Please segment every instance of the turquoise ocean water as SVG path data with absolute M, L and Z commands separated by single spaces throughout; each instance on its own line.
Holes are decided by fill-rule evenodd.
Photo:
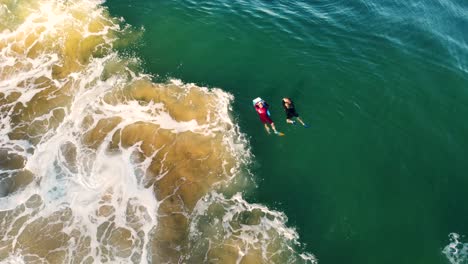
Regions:
M 128 24 L 144 29 L 143 37 L 128 50 L 143 59 L 145 71 L 157 75 L 160 80 L 174 78 L 210 87 L 218 87 L 235 95 L 234 118 L 249 139 L 255 159 L 251 169 L 259 186 L 249 194 L 249 201 L 262 203 L 286 213 L 290 225 L 297 229 L 306 251 L 315 254 L 321 263 L 451 263 L 442 251 L 449 243 L 449 233 L 468 235 L 468 208 L 465 201 L 468 188 L 468 3 L 459 0 L 404 1 L 400 0 L 318 1 L 229 1 L 225 0 L 199 1 L 110 0 L 105 3 L 113 16 L 122 16 Z M 251 106 L 251 99 L 260 96 L 270 102 L 272 116 L 279 130 L 285 133 L 285 138 L 267 135 Z M 285 95 L 293 99 L 300 114 L 311 127 L 307 129 L 286 124 L 280 101 Z
M 122 16 L 128 23 L 145 29 L 142 39 L 130 49 L 143 59 L 146 71 L 158 75 L 159 79 L 175 78 L 228 91 L 235 96 L 234 116 L 242 131 L 248 135 L 255 159 L 252 167 L 258 186 L 249 196 L 250 200 L 268 205 L 287 214 L 290 225 L 296 227 L 306 251 L 314 253 L 321 263 L 450 263 L 442 251 L 449 242 L 450 232 L 468 236 L 468 208 L 466 204 L 468 185 L 468 4 L 463 1 L 397 1 L 393 0 L 333 1 L 171 1 L 110 0 L 105 2 L 113 16 Z M 285 133 L 285 138 L 267 135 L 251 106 L 251 99 L 260 96 L 271 104 L 272 116 L 279 130 Z M 286 125 L 280 101 L 283 96 L 292 97 L 302 118 L 312 126 L 308 129 Z

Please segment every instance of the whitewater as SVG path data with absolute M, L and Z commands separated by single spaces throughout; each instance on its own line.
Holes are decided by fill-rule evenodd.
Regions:
M 287 225 L 287 216 L 262 205 L 248 203 L 241 193 L 254 184 L 249 168 L 252 158 L 248 141 L 231 116 L 233 96 L 219 88 L 208 88 L 173 80 L 163 83 L 154 83 L 152 74 L 144 72 L 137 57 L 120 53 L 118 49 L 133 43 L 145 30 L 133 28 L 120 18 L 112 18 L 100 1 L 0 0 L 0 189 L 0 262 L 5 263 L 309 263 L 318 262 L 313 255 L 302 251 L 297 232 Z

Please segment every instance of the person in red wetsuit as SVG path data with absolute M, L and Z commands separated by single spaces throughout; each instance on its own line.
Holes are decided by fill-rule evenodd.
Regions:
M 267 132 L 270 133 L 270 128 L 267 126 L 270 125 L 276 135 L 279 132 L 277 131 L 273 121 L 270 117 L 269 114 L 268 110 L 269 106 L 266 102 L 262 101 L 254 105 L 255 109 L 259 116 L 261 121 L 264 125 Z

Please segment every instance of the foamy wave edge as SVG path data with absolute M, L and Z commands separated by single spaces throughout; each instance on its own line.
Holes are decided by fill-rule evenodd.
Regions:
M 299 245 L 297 232 L 285 226 L 287 219 L 283 213 L 268 210 L 263 205 L 248 204 L 239 193 L 229 197 L 218 192 L 229 187 L 240 173 L 249 173 L 242 170 L 252 161 L 247 138 L 233 121 L 231 104 L 234 97 L 230 94 L 216 88 L 199 87 L 194 84 L 185 84 L 179 80 L 170 80 L 169 83 L 188 91 L 195 88 L 218 98 L 212 101 L 214 109 L 218 109 L 215 120 L 209 120 L 204 126 L 190 121 L 179 122 L 164 114 L 163 107 L 154 102 L 146 105 L 130 104 L 122 110 L 113 108 L 112 104 L 106 105 L 108 111 L 115 113 L 124 112 L 134 113 L 128 122 L 124 122 L 108 133 L 109 135 L 131 123 L 139 121 L 156 123 L 163 128 L 176 133 L 189 131 L 209 136 L 217 132 L 223 133 L 223 142 L 238 162 L 225 173 L 230 176 L 227 181 L 222 181 L 213 187 L 219 191 L 212 191 L 199 200 L 190 216 L 193 220 L 190 226 L 190 238 L 194 241 L 200 233 L 196 226 L 200 224 L 198 220 L 206 216 L 211 205 L 221 205 L 228 213 L 221 220 L 233 223 L 244 212 L 255 215 L 259 212 L 264 215 L 259 216 L 259 224 L 251 224 L 249 228 L 243 226 L 235 230 L 228 226 L 222 224 L 224 234 L 222 239 L 234 237 L 243 241 L 245 245 L 256 248 L 260 245 L 263 255 L 267 250 L 268 243 L 258 243 L 259 240 L 267 239 L 269 231 L 278 232 L 280 238 L 293 243 L 283 245 L 289 250 L 295 252 L 291 245 Z M 65 120 L 57 128 L 44 133 L 33 154 L 26 151 L 34 146 L 23 140 L 12 140 L 6 137 L 12 128 L 7 117 L 2 119 L 1 146 L 13 151 L 27 159 L 26 168 L 40 175 L 42 189 L 37 188 L 38 185 L 30 184 L 25 188 L 0 199 L 1 211 L 13 210 L 18 203 L 28 203 L 34 195 L 40 196 L 43 201 L 33 211 L 40 207 L 41 212 L 34 219 L 53 213 L 55 209 L 72 205 L 76 206 L 95 197 L 77 197 L 83 188 L 73 189 L 72 180 L 61 181 L 57 182 L 70 186 L 58 192 L 50 192 L 56 189 L 57 180 L 45 177 L 51 170 L 52 164 L 47 162 L 47 158 L 60 159 L 60 146 L 49 142 L 64 142 L 63 136 L 68 134 L 66 130 L 82 123 L 65 122 L 77 118 L 73 114 L 79 115 L 90 105 L 82 102 L 93 97 L 102 99 L 106 93 L 127 81 L 128 76 L 132 77 L 132 82 L 151 79 L 151 76 L 135 72 L 125 65 L 122 70 L 127 76 L 113 76 L 103 81 L 99 80 L 108 65 L 121 60 L 118 54 L 110 50 L 106 56 L 98 58 L 91 58 L 89 66 L 85 68 L 84 75 L 74 71 L 65 78 L 53 80 L 56 86 L 62 87 L 68 81 L 76 82 L 80 80 L 83 85 L 79 85 L 79 91 L 74 97 L 72 107 L 62 109 L 66 114 Z M 52 67 L 60 61 L 54 53 L 45 53 L 33 58 L 28 58 L 27 73 L 17 72 L 18 82 L 45 76 L 52 79 Z M 120 169 L 138 179 L 137 171 L 145 171 L 149 165 L 146 161 L 128 167 L 125 162 L 132 159 L 133 152 L 140 150 L 138 143 L 125 150 L 121 149 L 124 153 L 124 159 L 105 156 L 102 162 L 125 163 Z M 33 97 L 42 91 L 33 85 L 25 88 L 22 96 L 13 102 L 28 105 Z M 99 190 L 103 193 L 109 185 L 101 180 L 91 179 L 83 179 L 79 186 L 86 186 L 90 190 Z M 0 80 L 0 92 L 4 92 L 5 97 L 15 92 L 10 85 L 11 80 Z M 10 49 L 3 49 L 0 58 L 1 65 L 12 66 L 11 54 L 5 54 Z M 90 7 L 93 12 L 102 13 L 101 1 L 82 1 Z M 131 184 L 136 192 L 142 192 L 141 183 L 122 176 L 122 183 Z M 91 219 L 81 231 L 87 233 L 92 228 L 97 233 L 96 219 Z M 148 198 L 151 192 L 146 192 L 142 200 L 152 204 L 149 211 L 157 211 L 159 201 L 149 202 Z M 303 253 L 298 255 L 303 261 L 315 263 L 316 259 L 311 254 Z M 104 28 L 103 36 L 107 36 L 107 30 L 123 31 L 119 27 L 112 23 L 114 27 Z M 237 262 L 240 263 L 246 248 L 239 248 Z M 7 39 L 15 31 L 4 30 L 1 37 Z M 3 261 L 21 261 L 21 256 L 11 256 Z M 93 211 L 83 211 L 80 222 L 87 217 Z M 70 197 L 65 191 L 76 195 L 63 204 L 64 197 Z M 55 17 L 55 23 L 60 23 L 60 19 L 67 19 L 66 15 Z M 28 17 L 27 23 L 33 23 L 39 17 Z M 116 38 L 105 38 L 105 43 L 112 44 Z M 45 5 L 40 8 L 45 14 L 51 6 Z M 96 151 L 102 155 L 106 155 L 104 146 Z M 146 226 L 145 233 L 151 233 L 154 227 Z M 90 84 L 97 85 L 98 89 L 88 90 Z M 149 257 L 140 252 L 142 262 Z M 211 216 L 215 221 L 221 217 L 215 214 Z M 142 113 L 152 114 L 141 114 L 131 109 L 140 109 Z M 104 163 L 96 168 L 106 169 Z M 109 143 L 112 138 L 108 137 L 104 141 Z M 107 218 L 97 221 L 102 224 Z M 92 257 L 100 253 L 91 252 Z M 92 244 L 100 243 L 97 238 Z M 54 28 L 50 26 L 49 31 L 54 32 Z M 265 261 L 269 257 L 261 256 Z M 191 256 L 184 256 L 188 261 Z M 110 49 L 104 45 L 103 50 Z M 49 115 L 40 118 L 50 118 Z M 84 34 L 90 36 L 95 33 Z M 90 79 L 83 81 L 83 77 Z M 155 116 L 156 111 L 161 114 Z M 96 120 L 91 127 L 97 124 Z M 293 263 L 300 260 L 296 258 Z M 157 222 L 151 221 L 156 226 Z M 67 138 L 73 143 L 73 139 Z
M 448 261 L 452 264 L 463 264 L 468 263 L 468 243 L 461 242 L 461 238 L 462 238 L 459 234 L 455 233 L 451 233 L 448 235 L 450 243 L 446 246 L 445 247 L 442 252 L 446 257 Z

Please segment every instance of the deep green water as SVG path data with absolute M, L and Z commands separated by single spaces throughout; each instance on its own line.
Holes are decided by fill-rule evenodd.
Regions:
M 196 1 L 108 0 L 106 4 L 113 16 L 123 16 L 128 24 L 146 28 L 142 39 L 131 48 L 144 62 L 146 71 L 158 75 L 160 79 L 175 78 L 211 87 L 219 87 L 235 95 L 234 117 L 250 140 L 256 163 L 251 167 L 259 186 L 248 198 L 284 212 L 289 216 L 289 225 L 296 227 L 307 251 L 316 255 L 321 263 L 449 263 L 441 251 L 449 243 L 448 234 L 452 232 L 468 236 L 468 209 L 466 205 L 468 186 L 468 16 L 468 3 L 459 0 L 395 1 L 386 0 L 346 1 Z M 251 105 L 251 99 L 259 96 L 269 101 L 273 118 L 285 137 L 267 136 Z M 312 128 L 293 127 L 286 124 L 280 101 L 285 95 L 295 100 L 299 113 Z

